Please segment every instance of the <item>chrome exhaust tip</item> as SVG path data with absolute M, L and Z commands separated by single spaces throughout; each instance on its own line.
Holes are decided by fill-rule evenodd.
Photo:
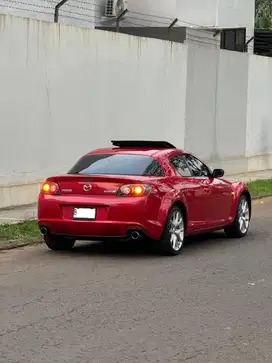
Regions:
M 41 227 L 40 230 L 43 236 L 44 234 L 44 236 L 47 235 L 48 231 L 46 227 Z
M 139 232 L 137 231 L 133 231 L 131 235 L 131 238 L 134 240 L 138 240 L 141 236 Z

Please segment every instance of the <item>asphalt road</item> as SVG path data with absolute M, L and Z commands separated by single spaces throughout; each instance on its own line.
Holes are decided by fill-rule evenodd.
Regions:
M 140 246 L 107 248 L 100 244 L 80 246 L 70 253 L 54 253 L 42 246 L 4 252 L 0 253 L 0 362 L 45 363 L 57 362 L 66 363 L 138 363 L 159 362 L 172 363 L 181 362 L 200 363 L 272 362 L 272 199 L 267 199 L 254 205 L 254 216 L 248 237 L 240 240 L 228 240 L 220 233 L 191 240 L 187 243 L 182 256 L 165 258 Z

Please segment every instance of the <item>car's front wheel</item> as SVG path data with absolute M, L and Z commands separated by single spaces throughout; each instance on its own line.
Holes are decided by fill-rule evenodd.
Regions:
M 249 229 L 250 219 L 250 207 L 248 198 L 244 195 L 242 195 L 239 200 L 236 213 L 236 216 L 233 223 L 225 229 L 225 232 L 228 237 L 235 238 L 239 238 L 244 237 L 247 233 Z
M 48 248 L 55 251 L 68 251 L 72 249 L 75 243 L 75 240 L 73 240 L 58 236 L 54 236 L 50 234 L 48 234 L 44 236 L 44 240 Z
M 185 226 L 183 213 L 179 207 L 174 206 L 171 210 L 168 216 L 167 222 L 164 230 L 161 242 L 161 250 L 164 255 L 177 255 L 181 253 L 184 241 Z

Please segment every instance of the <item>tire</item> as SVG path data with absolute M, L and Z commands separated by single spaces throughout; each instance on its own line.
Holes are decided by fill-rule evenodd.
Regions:
M 44 240 L 48 248 L 54 251 L 68 251 L 72 249 L 75 243 L 75 240 L 71 240 L 63 237 L 54 236 L 50 234 L 49 234 L 45 236 L 44 235 Z
M 236 214 L 235 218 L 232 224 L 232 225 L 229 226 L 225 228 L 225 232 L 227 236 L 227 237 L 234 238 L 240 238 L 244 237 L 248 233 L 250 221 L 250 207 L 248 198 L 244 195 L 242 195 L 239 200 L 238 202 Z
M 161 251 L 163 255 L 172 256 L 179 255 L 181 252 L 183 247 L 184 239 L 185 226 L 183 213 L 179 207 L 173 207 L 170 211 L 167 220 L 161 241 Z

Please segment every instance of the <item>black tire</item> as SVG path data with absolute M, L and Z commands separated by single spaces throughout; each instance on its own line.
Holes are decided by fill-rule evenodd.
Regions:
M 49 234 L 45 236 L 44 235 L 44 240 L 48 248 L 54 251 L 68 251 L 72 249 L 75 243 L 75 240 L 68 239 L 63 237 L 55 236 Z
M 171 256 L 175 256 L 180 254 L 182 251 L 183 246 L 184 242 L 185 222 L 184 216 L 182 210 L 178 207 L 174 206 L 170 211 L 167 220 L 163 234 L 161 240 L 161 251 L 163 255 Z M 170 231 L 173 227 L 173 219 L 177 215 L 178 215 L 182 222 L 181 221 L 180 227 L 182 226 L 182 233 L 180 233 L 180 238 L 178 238 L 178 232 L 176 235 L 177 239 L 178 239 L 176 243 L 172 240 L 172 235 L 176 233 Z M 176 247 L 175 249 L 173 245 L 177 246 Z
M 247 235 L 249 227 L 250 219 L 250 206 L 248 198 L 244 195 L 242 195 L 239 200 L 238 202 L 235 219 L 231 225 L 225 228 L 225 232 L 227 236 L 227 237 L 234 238 L 241 238 Z M 245 205 L 247 206 L 247 210 L 246 212 L 242 212 L 242 207 L 243 209 Z M 244 224 L 240 224 L 242 223 L 240 220 L 241 217 L 244 218 Z M 244 216 L 241 216 L 241 212 L 242 214 Z

